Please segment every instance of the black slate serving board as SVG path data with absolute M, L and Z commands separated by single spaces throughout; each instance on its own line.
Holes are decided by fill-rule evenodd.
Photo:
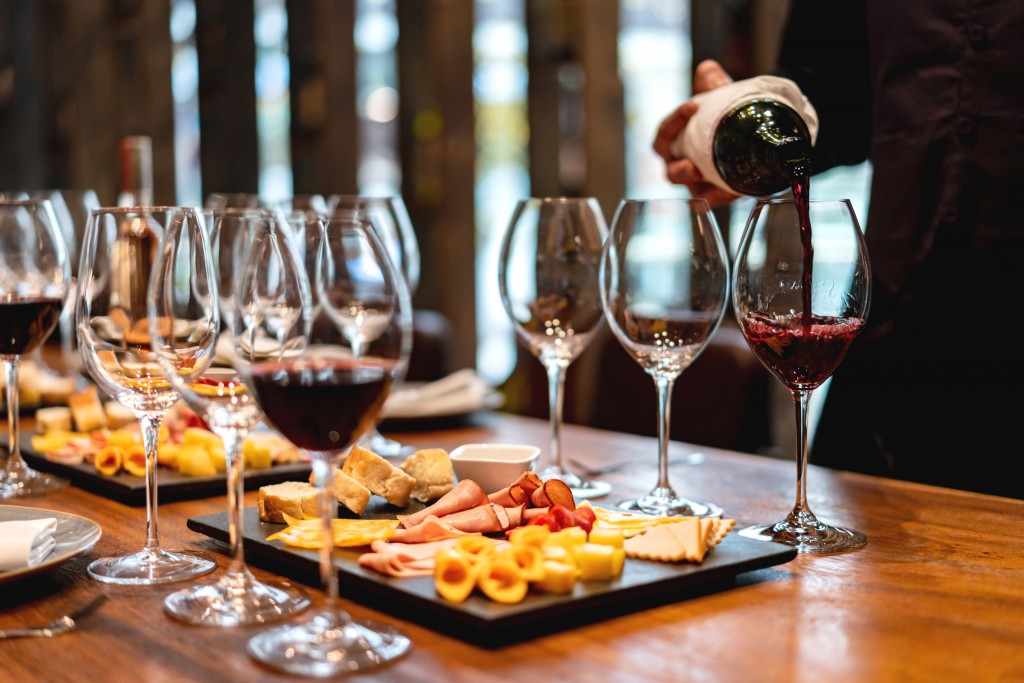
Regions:
M 127 505 L 145 506 L 145 478 L 122 473 L 112 476 L 101 475 L 92 464 L 72 465 L 54 462 L 33 451 L 29 445 L 31 434 L 25 434 L 21 440 L 21 455 L 31 467 L 68 479 L 74 485 Z M 226 494 L 227 481 L 225 473 L 209 477 L 196 477 L 183 475 L 173 470 L 161 467 L 157 474 L 159 502 L 171 502 Z M 244 485 L 246 490 L 252 490 L 264 485 L 293 480 L 303 481 L 308 479 L 311 471 L 311 464 L 304 462 L 277 465 L 264 469 L 247 469 L 244 474 Z
M 475 593 L 465 603 L 455 604 L 438 598 L 432 577 L 400 578 L 387 577 L 357 565 L 358 549 L 336 549 L 334 561 L 343 597 L 478 645 L 495 647 L 662 604 L 690 598 L 712 591 L 732 587 L 738 574 L 785 563 L 797 556 L 795 549 L 783 545 L 749 539 L 731 532 L 720 545 L 710 552 L 702 564 L 666 563 L 627 559 L 622 575 L 614 580 L 578 582 L 572 595 L 531 593 L 518 605 L 499 604 Z M 279 541 L 266 542 L 268 536 L 282 529 L 284 525 L 261 522 L 256 508 L 248 508 L 244 518 L 246 556 L 252 563 L 319 587 L 318 551 L 290 547 Z M 228 541 L 228 516 L 226 512 L 188 519 L 188 528 L 220 541 Z M 382 500 L 363 517 L 383 517 L 406 511 L 385 505 Z

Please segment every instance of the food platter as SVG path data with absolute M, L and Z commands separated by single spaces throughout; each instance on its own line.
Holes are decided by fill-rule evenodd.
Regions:
M 34 566 L 21 568 L 0 572 L 0 585 L 50 569 L 93 548 L 101 536 L 101 528 L 96 522 L 76 515 L 52 510 L 18 506 L 0 505 L 0 522 L 19 520 L 31 520 L 52 517 L 58 521 L 53 537 L 56 544 L 51 554 L 42 562 Z
M 500 604 L 474 594 L 463 603 L 450 603 L 438 597 L 432 577 L 391 578 L 358 565 L 358 549 L 335 549 L 334 560 L 342 596 L 390 614 L 479 645 L 495 647 L 670 602 L 694 597 L 706 591 L 731 588 L 737 575 L 787 562 L 797 556 L 792 547 L 748 539 L 732 533 L 706 557 L 702 564 L 670 563 L 628 559 L 620 577 L 609 581 L 578 582 L 572 595 L 531 593 L 519 604 Z M 256 507 L 245 510 L 245 552 L 250 562 L 313 585 L 319 585 L 318 551 L 290 547 L 280 542 L 265 539 L 285 526 L 260 521 Z M 188 528 L 220 541 L 228 541 L 228 514 L 219 513 L 188 519 Z M 364 517 L 394 517 L 398 510 L 375 498 Z
M 124 473 L 108 476 L 101 474 L 90 464 L 67 464 L 55 462 L 33 451 L 30 444 L 32 433 L 24 433 L 21 440 L 21 455 L 31 467 L 66 478 L 74 485 L 127 505 L 136 506 L 145 506 L 145 478 Z M 227 481 L 225 473 L 214 476 L 188 476 L 173 470 L 160 467 L 157 474 L 160 502 L 167 502 L 222 495 L 226 492 Z M 261 486 L 291 480 L 303 480 L 309 477 L 311 467 L 308 462 L 293 462 L 262 469 L 247 469 L 244 474 L 244 485 L 247 490 L 257 489 Z

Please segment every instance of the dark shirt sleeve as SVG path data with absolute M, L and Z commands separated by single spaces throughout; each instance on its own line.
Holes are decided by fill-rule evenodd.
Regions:
M 819 129 L 813 161 L 815 172 L 825 171 L 835 166 L 857 164 L 867 159 L 871 129 L 871 109 L 869 79 L 868 47 L 864 1 L 860 0 L 793 0 L 781 47 L 776 73 L 796 82 L 814 106 L 819 118 Z

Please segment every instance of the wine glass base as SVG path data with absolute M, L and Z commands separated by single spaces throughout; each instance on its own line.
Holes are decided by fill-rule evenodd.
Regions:
M 621 502 L 616 506 L 622 510 L 643 513 L 660 517 L 678 516 L 685 517 L 706 517 L 711 518 L 722 517 L 723 509 L 714 503 L 696 501 L 684 498 L 674 497 L 661 497 L 648 495 L 640 498 Z
M 285 582 L 259 582 L 246 570 L 242 576 L 225 575 L 215 582 L 178 591 L 167 596 L 164 601 L 165 612 L 174 618 L 195 625 L 229 627 L 272 623 L 286 618 L 305 610 L 311 603 L 309 595 L 306 591 Z
M 93 562 L 87 568 L 89 575 L 101 582 L 126 585 L 154 585 L 197 578 L 214 570 L 217 564 L 213 556 L 208 553 L 200 551 L 178 551 L 170 552 L 158 548 L 145 550 L 131 555 L 100 559 Z
M 412 643 L 408 636 L 395 627 L 375 622 L 339 620 L 330 614 L 320 614 L 310 621 L 296 625 L 284 625 L 263 632 L 250 639 L 247 648 L 250 656 L 269 667 L 288 674 L 318 677 L 328 677 L 376 668 L 404 655 L 410 650 Z
M 558 479 L 564 482 L 571 490 L 575 500 L 580 500 L 599 497 L 607 495 L 612 488 L 610 483 L 598 480 L 586 480 L 572 473 L 556 467 L 549 467 L 539 474 L 540 480 Z
M 363 437 L 359 442 L 360 445 L 381 456 L 389 457 L 404 456 L 412 455 L 415 451 L 415 447 L 387 438 L 374 429 Z
M 820 554 L 845 552 L 858 549 L 866 545 L 866 536 L 859 531 L 840 527 L 833 527 L 815 520 L 810 523 L 796 523 L 787 519 L 772 525 L 751 526 L 740 530 L 739 535 L 757 540 L 772 541 L 792 546 L 801 554 Z
M 6 471 L 0 479 L 0 499 L 40 495 L 65 488 L 69 485 L 69 481 L 24 466 L 14 471 Z

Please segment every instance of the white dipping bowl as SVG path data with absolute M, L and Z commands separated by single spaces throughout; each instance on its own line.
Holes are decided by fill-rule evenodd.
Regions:
M 498 444 L 478 443 L 459 446 L 449 453 L 455 474 L 460 481 L 470 479 L 476 482 L 489 494 L 499 491 L 510 485 L 527 470 L 532 470 L 540 454 L 540 449 L 534 446 L 513 444 Z

